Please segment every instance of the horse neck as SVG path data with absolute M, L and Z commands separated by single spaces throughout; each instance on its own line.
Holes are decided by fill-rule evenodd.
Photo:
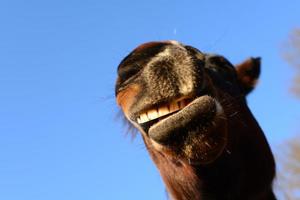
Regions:
M 171 156 L 148 148 L 150 154 L 152 158 L 157 166 L 164 181 L 167 189 L 172 199 L 177 200 L 188 200 L 192 199 L 196 200 L 227 199 L 244 199 L 267 200 L 271 200 L 275 199 L 274 195 L 271 188 L 273 178 L 275 174 L 275 166 L 273 157 L 269 146 L 261 129 L 247 107 L 241 112 L 245 115 L 236 116 L 243 119 L 233 120 L 229 122 L 229 143 L 223 153 L 216 161 L 211 164 L 205 165 L 192 165 L 186 162 L 176 160 Z M 148 142 L 145 139 L 146 147 Z

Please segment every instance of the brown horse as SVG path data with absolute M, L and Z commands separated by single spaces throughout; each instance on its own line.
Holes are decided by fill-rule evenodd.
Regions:
M 159 170 L 171 199 L 178 200 L 225 200 L 229 199 L 238 200 L 272 200 L 276 199 L 272 190 L 272 183 L 275 173 L 275 165 L 272 153 L 263 132 L 246 104 L 245 96 L 253 89 L 260 72 L 260 58 L 251 58 L 235 67 L 223 57 L 218 55 L 206 54 L 194 48 L 175 41 L 164 41 L 147 43 L 138 47 L 122 60 L 118 68 L 118 78 L 116 84 L 116 94 L 117 102 L 121 107 L 127 120 L 140 131 L 149 153 Z

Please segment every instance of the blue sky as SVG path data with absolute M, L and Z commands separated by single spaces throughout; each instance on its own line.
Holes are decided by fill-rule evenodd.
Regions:
M 181 1 L 177 0 L 127 1 L 65 1 L 1 0 L 0 5 L 0 170 L 0 199 L 11 200 L 67 200 L 99 200 L 166 199 L 165 191 L 158 173 L 148 156 L 143 144 L 139 136 L 132 142 L 130 137 L 125 136 L 126 130 L 117 116 L 119 112 L 114 99 L 114 86 L 117 66 L 122 58 L 138 45 L 148 41 L 173 39 L 197 47 L 203 51 L 221 54 L 234 63 L 238 63 L 250 56 L 262 56 L 262 75 L 256 90 L 248 97 L 249 105 L 266 134 L 273 149 L 278 151 L 278 145 L 295 134 L 299 128 L 300 107 L 299 101 L 288 92 L 294 72 L 281 57 L 282 47 L 292 29 L 300 26 L 299 0 L 274 1 L 268 0 L 245 1 L 231 0 L 225 1 L 207 0 Z

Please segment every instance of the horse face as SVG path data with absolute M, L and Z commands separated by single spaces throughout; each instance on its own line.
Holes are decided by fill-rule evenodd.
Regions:
M 227 146 L 230 138 L 228 131 L 228 125 L 232 115 L 246 105 L 244 96 L 252 90 L 259 75 L 259 59 L 251 59 L 235 67 L 222 56 L 206 54 L 190 46 L 184 45 L 175 41 L 166 41 L 164 42 L 151 42 L 139 46 L 123 59 L 118 68 L 118 76 L 116 84 L 116 96 L 118 104 L 120 105 L 127 120 L 140 131 L 149 150 L 159 152 L 164 155 L 170 155 L 178 160 L 192 164 L 207 164 L 217 159 Z M 235 108 L 232 107 L 234 101 Z

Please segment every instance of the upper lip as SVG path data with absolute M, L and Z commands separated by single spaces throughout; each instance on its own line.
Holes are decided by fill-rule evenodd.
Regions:
M 136 121 L 140 124 L 142 124 L 159 118 L 170 114 L 180 110 L 187 106 L 191 101 L 191 99 L 187 97 L 182 97 L 161 105 L 157 105 L 150 108 L 140 113 L 136 119 Z

